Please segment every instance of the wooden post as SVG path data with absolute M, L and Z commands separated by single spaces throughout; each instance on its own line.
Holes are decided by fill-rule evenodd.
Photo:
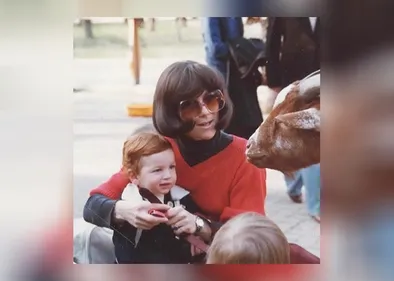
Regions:
M 139 28 L 138 21 L 135 17 L 134 19 L 130 19 L 128 20 L 129 30 L 129 42 L 130 50 L 132 53 L 132 55 L 130 63 L 130 69 L 134 78 L 135 83 L 136 85 L 140 84 L 140 80 L 141 60 L 140 48 L 139 35 Z
M 90 19 L 84 19 L 81 21 L 84 27 L 85 34 L 85 38 L 89 39 L 93 39 L 94 38 L 93 33 L 92 27 L 92 23 Z

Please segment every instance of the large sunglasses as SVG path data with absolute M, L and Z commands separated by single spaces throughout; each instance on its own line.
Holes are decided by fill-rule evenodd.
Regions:
M 204 106 L 211 113 L 215 113 L 219 111 L 224 108 L 225 104 L 224 96 L 221 90 L 216 90 L 211 92 L 205 92 L 201 95 L 202 99 L 202 102 L 196 99 L 188 100 L 181 101 L 179 105 L 179 113 L 182 120 L 192 120 L 200 115 Z

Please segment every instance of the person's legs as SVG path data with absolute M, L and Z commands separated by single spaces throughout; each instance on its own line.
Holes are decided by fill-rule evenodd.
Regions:
M 295 171 L 292 176 L 286 176 L 285 174 L 285 180 L 289 197 L 291 198 L 293 202 L 298 203 L 302 203 L 302 191 L 301 191 L 303 184 L 303 180 L 302 175 L 300 171 Z
M 321 186 L 320 177 L 320 164 L 316 164 L 311 166 L 310 166 L 301 170 L 302 179 L 305 186 L 306 192 L 307 210 L 310 215 L 320 221 L 320 190 Z

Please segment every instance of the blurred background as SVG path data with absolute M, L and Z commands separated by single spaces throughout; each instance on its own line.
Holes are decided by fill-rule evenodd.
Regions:
M 200 22 L 198 18 L 193 18 L 160 17 L 156 18 L 137 18 L 136 22 L 138 26 L 139 37 L 142 49 L 142 57 L 147 58 L 158 58 L 176 56 L 183 57 L 194 56 L 199 57 L 203 56 L 202 41 Z M 133 28 L 133 19 L 129 19 L 120 17 L 116 18 L 86 18 L 74 20 L 74 58 L 124 58 L 129 55 Z
M 123 87 L 131 87 L 139 83 L 143 87 L 155 84 L 162 70 L 172 62 L 188 59 L 205 63 L 205 55 L 200 17 L 177 17 L 137 18 L 136 19 L 116 17 L 99 18 L 79 18 L 74 21 L 74 39 L 73 43 L 75 79 L 74 86 L 76 91 L 99 89 L 108 86 L 114 91 Z M 259 18 L 260 22 L 244 17 L 245 38 L 266 38 L 267 18 Z M 133 58 L 134 30 L 138 33 L 138 54 L 139 61 L 138 65 Z

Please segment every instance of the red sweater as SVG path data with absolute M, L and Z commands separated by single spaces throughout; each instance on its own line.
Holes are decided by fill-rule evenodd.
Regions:
M 203 211 L 205 216 L 216 221 L 225 221 L 237 214 L 247 211 L 252 211 L 265 214 L 264 205 L 266 194 L 266 173 L 265 169 L 259 169 L 246 161 L 245 152 L 247 140 L 234 136 L 232 142 L 224 150 L 204 161 L 191 167 L 186 163 L 181 154 L 175 140 L 169 139 L 173 147 L 177 168 L 177 180 L 176 184 L 190 191 L 192 198 Z M 129 181 L 121 172 L 117 172 L 107 181 L 91 191 L 89 195 L 98 194 L 102 194 L 113 199 L 118 199 L 129 182 Z

